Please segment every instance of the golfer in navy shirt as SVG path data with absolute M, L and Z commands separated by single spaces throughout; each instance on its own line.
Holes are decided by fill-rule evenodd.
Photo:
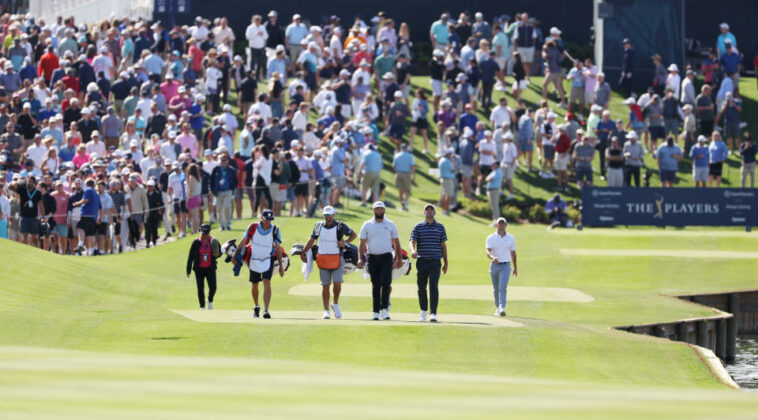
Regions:
M 427 282 L 429 286 L 429 299 L 431 301 L 430 322 L 437 322 L 437 309 L 439 297 L 438 288 L 440 273 L 447 273 L 448 261 L 446 245 L 447 240 L 445 227 L 434 219 L 436 210 L 432 204 L 427 204 L 424 209 L 425 220 L 415 225 L 410 236 L 410 249 L 412 258 L 417 258 L 417 280 L 419 304 L 421 309 L 419 321 L 426 321 L 428 307 L 427 294 Z M 439 259 L 443 260 L 442 267 Z

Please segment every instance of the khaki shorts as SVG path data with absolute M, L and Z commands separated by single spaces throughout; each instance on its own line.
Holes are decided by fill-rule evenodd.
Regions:
M 554 166 L 555 170 L 560 171 L 566 171 L 568 167 L 569 159 L 569 154 L 567 153 L 556 153 L 554 160 Z
M 584 105 L 585 103 L 585 97 L 584 93 L 585 93 L 584 87 L 572 87 L 570 91 L 569 102 L 570 104 L 577 103 Z
M 517 49 L 524 63 L 532 63 L 534 59 L 535 47 L 531 46 L 533 47 L 518 47 Z
M 370 189 L 374 192 L 378 194 L 379 192 L 380 184 L 381 180 L 381 176 L 380 172 L 365 172 L 362 177 L 361 188 L 363 192 Z
M 500 70 L 505 70 L 506 68 L 506 59 L 502 57 L 498 57 L 494 59 L 500 68 Z
M 411 191 L 411 174 L 406 172 L 397 172 L 395 178 L 395 185 L 399 191 Z
M 514 163 L 514 165 L 502 165 L 503 171 L 504 180 L 509 181 L 507 180 L 512 180 L 515 178 L 515 174 L 517 167 Z
M 548 73 L 544 80 L 543 85 L 547 86 L 551 83 L 555 83 L 562 87 L 562 83 L 563 77 L 561 73 Z
M 441 195 L 448 197 L 453 197 L 455 194 L 455 178 L 442 178 L 441 181 Z

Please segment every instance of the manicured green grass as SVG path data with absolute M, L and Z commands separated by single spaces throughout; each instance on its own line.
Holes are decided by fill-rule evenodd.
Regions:
M 515 301 L 508 303 L 508 317 L 524 325 L 518 328 L 471 328 L 451 325 L 370 327 L 351 325 L 298 325 L 222 324 L 194 322 L 170 310 L 197 308 L 194 280 L 183 276 L 189 239 L 134 253 L 96 258 L 61 257 L 0 240 L 0 254 L 6 262 L 0 304 L 0 412 L 3 417 L 40 416 L 72 417 L 135 416 L 167 417 L 260 416 L 279 418 L 449 418 L 550 417 L 571 418 L 710 417 L 729 418 L 753 416 L 758 405 L 755 395 L 730 391 L 717 380 L 692 349 L 684 344 L 617 331 L 612 326 L 666 321 L 711 315 L 710 309 L 676 300 L 670 295 L 754 288 L 757 259 L 568 256 L 561 249 L 644 249 L 758 252 L 758 242 L 753 235 L 730 229 L 655 230 L 651 229 L 592 229 L 548 232 L 541 225 L 510 225 L 518 246 L 519 276 L 510 280 L 516 286 L 575 288 L 596 298 L 590 303 Z M 461 214 L 439 217 L 448 230 L 451 269 L 440 281 L 450 285 L 490 285 L 484 246 L 489 221 Z M 437 182 L 422 175 L 433 163 L 418 155 L 421 142 L 417 139 L 418 184 L 408 214 L 389 208 L 387 216 L 398 224 L 402 244 L 406 248 L 411 227 L 422 218 L 423 202 L 436 199 Z M 289 295 L 288 289 L 303 282 L 297 261 L 285 277 L 273 279 L 272 315 L 284 310 L 312 311 L 315 319 L 321 315 L 321 298 Z M 230 265 L 220 264 L 216 309 L 253 309 L 247 277 L 233 277 Z M 442 295 L 438 314 L 492 314 L 492 303 Z M 314 220 L 279 218 L 285 248 L 308 239 Z M 549 181 L 518 175 L 519 200 L 544 198 L 550 195 Z M 338 217 L 356 230 L 372 214 L 347 199 Z M 370 312 L 369 297 L 343 297 L 343 310 Z M 418 311 L 416 299 L 394 298 L 392 312 Z M 241 236 L 250 220 L 234 221 L 231 232 L 214 232 L 222 240 Z M 395 198 L 390 168 L 384 168 L 387 198 Z M 344 288 L 367 281 L 357 273 L 347 276 Z M 414 284 L 414 273 L 397 281 Z M 413 83 L 426 88 L 426 78 L 417 78 Z M 319 289 L 317 275 L 307 285 Z M 537 93 L 527 92 L 527 99 L 534 101 Z

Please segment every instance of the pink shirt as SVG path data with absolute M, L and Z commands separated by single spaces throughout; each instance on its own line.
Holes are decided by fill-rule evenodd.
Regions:
M 82 155 L 77 153 L 73 158 L 72 160 L 77 169 L 81 168 L 84 164 L 88 163 L 91 157 L 87 154 Z
M 193 159 L 197 159 L 197 141 L 196 137 L 192 134 L 184 135 L 186 134 L 182 133 L 176 137 L 176 142 L 180 144 L 182 151 L 186 148 L 189 148 Z
M 68 206 L 69 196 L 65 191 L 61 193 L 55 191 L 50 195 L 55 198 L 56 204 L 56 211 L 54 217 L 56 224 L 65 225 L 67 221 L 67 210 Z
M 176 82 L 170 82 L 166 81 L 160 85 L 160 89 L 166 100 L 170 102 L 178 93 L 178 89 L 180 84 Z

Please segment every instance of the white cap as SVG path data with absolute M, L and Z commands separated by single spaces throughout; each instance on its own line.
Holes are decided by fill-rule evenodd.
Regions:
M 499 217 L 496 222 L 497 224 L 501 223 L 501 222 L 506 224 L 507 226 L 507 220 L 503 217 Z
M 393 79 L 394 79 L 394 74 L 390 72 L 386 72 L 382 77 L 384 79 L 388 79 L 386 80 Z
M 625 105 L 631 105 L 636 103 L 635 99 L 632 97 L 630 97 L 623 101 L 624 106 Z
M 320 26 L 313 25 L 315 26 L 312 26 L 308 29 L 312 32 L 316 31 L 320 32 L 322 31 L 322 30 Z
M 453 154 L 454 152 L 453 148 L 449 147 L 450 148 L 447 148 L 444 152 L 445 155 L 449 154 Z
M 350 76 L 350 71 L 346 69 L 342 69 L 339 74 L 342 75 Z
M 130 147 L 138 147 L 139 145 L 138 141 L 136 140 L 131 140 L 130 145 Z
M 146 185 L 149 186 L 154 186 L 152 187 L 156 186 L 156 182 L 152 179 L 151 179 L 147 181 Z
M 403 98 L 403 93 L 399 90 L 395 92 L 394 95 L 395 98 L 399 98 L 399 99 Z
M 185 93 L 186 91 L 186 87 L 184 86 L 180 86 L 177 91 L 179 93 Z
M 100 134 L 98 130 L 94 130 L 93 132 L 92 130 L 91 137 L 96 137 L 94 136 L 100 137 Z
M 329 215 L 332 216 L 336 214 L 336 211 L 334 207 L 330 206 L 325 206 L 322 211 L 322 214 L 325 216 Z
M 631 131 L 627 133 L 626 138 L 629 139 L 636 139 L 637 137 L 637 135 L 635 131 Z
M 549 119 L 553 119 L 557 118 L 557 113 L 556 115 L 553 111 L 549 111 L 547 115 L 548 120 Z
M 723 22 L 719 25 L 721 29 L 722 28 L 723 28 L 728 30 L 729 28 L 729 24 L 725 22 Z
M 561 33 L 561 31 L 556 27 L 552 27 L 550 30 L 550 34 L 553 35 L 560 35 Z
M 440 57 L 444 56 L 444 52 L 440 50 L 434 50 L 433 54 L 434 56 L 438 56 Z
M 591 107 L 591 111 L 593 112 L 597 111 L 601 111 L 602 109 L 603 108 L 596 104 L 593 104 Z
M 168 133 L 168 137 L 171 138 L 176 138 L 177 134 L 175 130 L 170 130 Z
M 296 148 L 300 147 L 300 142 L 297 140 L 293 140 L 290 144 L 290 148 Z
M 503 138 L 506 139 L 513 139 L 513 133 L 511 131 L 508 131 L 504 134 Z
M 91 111 L 90 110 L 88 107 L 86 107 L 81 110 L 81 114 L 86 115 L 90 114 Z
M 485 130 L 483 134 L 486 137 L 491 137 L 492 135 L 492 131 L 490 130 Z
M 384 201 L 377 201 L 373 203 L 372 208 L 372 209 L 381 208 L 386 208 L 384 203 L 382 202 Z
M 677 64 L 673 63 L 668 67 L 668 71 L 673 72 L 679 72 L 679 68 L 678 68 Z
M 707 138 L 703 135 L 699 135 L 697 139 L 697 141 L 698 143 L 703 142 L 707 142 Z
M 223 109 L 225 111 L 231 111 L 231 105 L 229 104 L 224 104 Z

